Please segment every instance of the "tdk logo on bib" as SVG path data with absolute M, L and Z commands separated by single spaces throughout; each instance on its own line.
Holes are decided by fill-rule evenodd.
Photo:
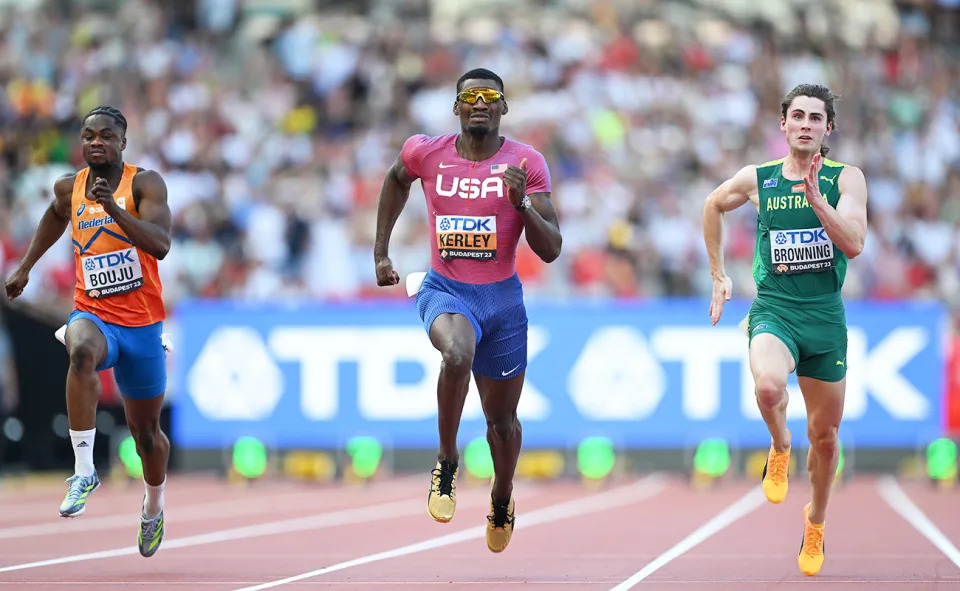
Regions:
M 82 257 L 82 263 L 86 295 L 92 298 L 102 298 L 132 291 L 138 289 L 143 286 L 143 279 L 142 270 L 137 252 L 133 247 L 123 250 L 85 257 Z
M 802 230 L 782 231 L 776 232 L 775 240 L 778 245 L 812 244 L 830 241 L 827 235 L 824 228 L 815 228 L 817 229 Z
M 823 227 L 792 230 L 785 230 L 773 231 L 770 243 L 770 253 L 772 266 L 775 273 L 780 274 L 787 274 L 824 271 L 833 268 L 833 259 L 834 255 L 833 244 Z
M 477 260 L 491 260 L 496 259 L 497 239 L 496 216 L 446 216 L 436 216 L 436 229 L 437 245 L 441 259 L 463 258 Z
M 495 217 L 467 217 L 443 216 L 439 218 L 438 227 L 441 231 L 488 232 L 495 232 Z
M 115 252 L 102 255 L 86 258 L 84 262 L 85 269 L 92 271 L 99 269 L 107 269 L 123 265 L 136 263 L 132 255 L 132 250 L 125 250 L 127 251 Z

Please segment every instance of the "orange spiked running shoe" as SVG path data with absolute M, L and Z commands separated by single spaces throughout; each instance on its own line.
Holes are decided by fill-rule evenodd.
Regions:
M 810 505 L 809 502 L 803 509 L 802 513 L 804 521 L 804 531 L 802 544 L 798 557 L 798 566 L 803 573 L 808 576 L 815 576 L 820 570 L 824 560 L 824 532 L 825 524 L 813 524 L 809 521 L 808 516 Z
M 780 504 L 785 500 L 788 489 L 788 475 L 790 463 L 790 455 L 791 447 L 781 453 L 776 451 L 772 444 L 763 470 L 762 483 L 763 490 L 768 501 L 775 504 Z

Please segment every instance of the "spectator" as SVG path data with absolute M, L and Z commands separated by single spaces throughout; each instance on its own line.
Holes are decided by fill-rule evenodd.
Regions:
M 0 188 L 0 243 L 5 274 L 20 259 L 58 175 L 79 165 L 77 118 L 98 103 L 121 107 L 131 125 L 126 160 L 158 170 L 166 177 L 175 224 L 175 242 L 163 269 L 168 306 L 188 297 L 347 299 L 361 297 L 402 297 L 402 290 L 376 289 L 371 256 L 379 176 L 411 132 L 450 132 L 458 125 L 451 112 L 455 76 L 473 66 L 488 66 L 503 75 L 513 114 L 506 123 L 512 136 L 539 146 L 549 162 L 565 241 L 563 257 L 547 268 L 520 251 L 518 263 L 529 298 L 707 296 L 711 287 L 698 228 L 700 207 L 709 190 L 741 164 L 781 157 L 785 149 L 775 105 L 799 81 L 825 83 L 840 94 L 837 132 L 830 137 L 831 156 L 863 167 L 869 183 L 871 231 L 863 257 L 850 266 L 846 291 L 854 298 L 945 298 L 955 305 L 960 267 L 960 90 L 960 65 L 948 51 L 958 30 L 958 2 L 877 2 L 864 12 L 854 3 L 810 2 L 755 3 L 709 0 L 665 0 L 653 4 L 553 2 L 517 17 L 516 2 L 486 2 L 484 18 L 461 18 L 473 3 L 442 2 L 428 14 L 419 2 L 373 2 L 370 14 L 357 14 L 354 2 L 327 3 L 324 14 L 290 12 L 280 17 L 243 11 L 235 0 L 206 0 L 190 3 L 129 0 L 113 15 L 64 1 L 5 3 L 0 10 Z M 72 246 L 66 237 L 35 270 L 25 298 L 67 312 L 72 290 Z M 745 207 L 727 219 L 727 266 L 739 297 L 751 297 L 754 214 Z M 421 214 L 400 220 L 392 254 L 401 272 L 427 268 L 425 206 L 416 186 L 409 199 Z

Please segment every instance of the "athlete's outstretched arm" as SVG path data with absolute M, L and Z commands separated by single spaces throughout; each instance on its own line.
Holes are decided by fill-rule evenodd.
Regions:
M 724 213 L 737 209 L 748 201 L 757 193 L 756 182 L 756 166 L 748 165 L 738 171 L 735 175 L 718 186 L 707 198 L 704 205 L 702 220 L 703 234 L 713 280 L 713 291 L 710 312 L 712 324 L 716 324 L 721 315 L 724 302 L 732 297 L 732 281 L 726 276 L 723 258 L 723 217 Z
M 807 200 L 817 215 L 830 239 L 850 260 L 861 254 L 864 247 L 867 229 L 867 188 L 864 175 L 858 167 L 846 166 L 839 175 L 838 184 L 840 197 L 835 210 L 822 197 L 819 190 L 818 176 L 821 157 L 817 154 L 804 180 Z
M 374 254 L 377 282 L 378 286 L 396 285 L 399 281 L 399 275 L 394 269 L 389 256 L 389 242 L 395 225 L 407 201 L 412 181 L 403 164 L 399 155 L 394 164 L 388 169 L 383 182 L 379 199 Z
M 71 217 L 71 204 L 74 179 L 74 173 L 70 173 L 57 179 L 54 185 L 55 198 L 43 215 L 39 223 L 35 234 L 18 268 L 6 283 L 6 291 L 8 299 L 14 299 L 20 295 L 28 282 L 30 271 L 36 263 L 60 238 L 69 224 Z
M 164 181 L 158 172 L 148 170 L 138 172 L 134 177 L 132 184 L 133 194 L 139 215 L 139 219 L 117 205 L 112 195 L 112 191 L 104 179 L 97 179 L 89 191 L 103 207 L 105 212 L 112 217 L 135 246 L 162 261 L 170 250 L 172 218 L 167 201 L 167 191 Z

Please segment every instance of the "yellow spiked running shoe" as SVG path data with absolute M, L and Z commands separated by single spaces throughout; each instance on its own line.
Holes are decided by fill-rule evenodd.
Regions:
M 515 502 L 511 494 L 509 501 L 504 502 L 491 499 L 491 508 L 486 529 L 486 539 L 488 548 L 493 552 L 498 553 L 503 551 L 510 542 L 514 528 Z
M 437 461 L 436 467 L 432 471 L 431 487 L 428 496 L 428 511 L 432 518 L 439 522 L 445 523 L 451 521 L 454 515 L 456 507 L 456 478 L 458 471 L 458 463 L 444 461 Z
M 508 501 L 496 501 L 491 492 L 491 503 L 486 530 L 486 541 L 489 550 L 496 553 L 502 552 L 510 542 L 514 528 L 515 518 L 515 503 L 512 493 Z

